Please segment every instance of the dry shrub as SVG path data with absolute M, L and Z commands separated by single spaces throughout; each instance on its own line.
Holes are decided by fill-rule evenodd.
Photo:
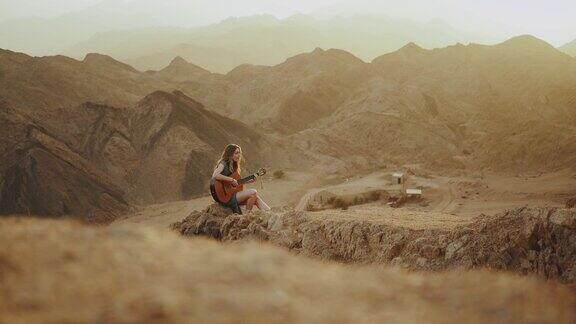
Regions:
M 286 175 L 284 171 L 282 170 L 278 170 L 274 171 L 273 175 L 275 179 L 284 179 Z
M 331 197 L 327 199 L 327 203 L 337 209 L 340 208 L 346 210 L 349 206 L 365 204 L 373 201 L 377 201 L 387 196 L 386 194 L 377 190 L 375 190 L 361 195 L 357 195 L 353 197 L 348 196 L 348 198 L 338 197 Z
M 350 204 L 345 200 L 341 198 L 335 198 L 332 204 L 334 208 L 340 208 L 343 210 L 347 210 Z
M 317 211 L 317 209 L 313 204 L 309 203 L 308 203 L 305 208 L 306 211 Z
M 378 191 L 371 191 L 369 195 L 369 199 L 372 201 L 376 201 L 380 200 L 381 196 L 381 193 Z

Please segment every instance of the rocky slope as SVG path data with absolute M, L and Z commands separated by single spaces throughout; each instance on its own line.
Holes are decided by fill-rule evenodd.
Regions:
M 86 227 L 71 222 L 8 218 L 0 220 L 0 322 L 93 322 L 103 321 L 113 323 L 158 321 L 163 322 L 311 322 L 331 323 L 337 321 L 408 323 L 428 322 L 433 323 L 481 323 L 540 322 L 573 323 L 576 318 L 576 301 L 573 293 L 564 287 L 536 280 L 497 273 L 479 272 L 428 274 L 415 274 L 385 267 L 352 267 L 298 258 L 278 249 L 261 244 L 223 245 L 200 239 L 184 239 L 166 231 L 140 227 Z
M 576 98 L 574 94 L 576 87 L 576 61 L 558 51 L 548 44 L 531 36 L 520 36 L 494 46 L 454 46 L 439 50 L 428 51 L 407 47 L 400 51 L 377 59 L 372 63 L 403 89 L 414 88 L 424 97 L 423 104 L 416 114 L 410 114 L 412 120 L 426 120 L 450 128 L 457 139 L 451 141 L 463 155 L 468 154 L 475 165 L 496 169 L 526 169 L 548 167 L 559 167 L 572 163 L 575 147 L 570 139 L 576 131 L 572 125 L 576 120 Z
M 109 222 L 130 209 L 126 196 L 126 192 L 120 180 L 105 172 L 86 156 L 70 148 L 67 144 L 52 136 L 48 130 L 20 114 L 5 103 L 0 103 L 0 118 L 3 126 L 1 132 L 3 136 L 0 155 L 0 214 L 17 214 L 47 216 L 64 215 L 79 215 L 89 222 L 103 223 Z
M 313 126 L 319 120 L 332 114 L 353 92 L 361 83 L 371 75 L 368 65 L 351 54 L 340 50 L 325 50 L 318 48 L 311 52 L 295 56 L 278 65 L 270 67 L 246 65 L 240 66 L 223 76 L 206 79 L 190 78 L 191 85 L 181 84 L 179 88 L 184 92 L 196 97 L 213 109 L 226 115 L 252 125 L 257 125 L 267 130 L 290 134 Z M 210 92 L 202 91 L 208 87 L 214 90 Z

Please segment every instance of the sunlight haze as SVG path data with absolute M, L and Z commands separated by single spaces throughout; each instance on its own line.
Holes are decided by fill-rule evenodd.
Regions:
M 182 26 L 187 27 L 215 23 L 230 16 L 241 16 L 267 13 L 282 18 L 298 13 L 311 14 L 318 16 L 365 14 L 382 14 L 394 18 L 406 18 L 421 21 L 440 19 L 456 28 L 488 33 L 500 38 L 526 33 L 532 34 L 558 46 L 576 38 L 576 20 L 572 17 L 576 9 L 576 3 L 568 0 L 541 1 L 533 0 L 513 0 L 505 1 L 489 0 L 483 1 L 461 0 L 409 0 L 401 2 L 386 0 L 382 1 L 368 0 L 351 1 L 347 0 L 297 0 L 288 2 L 276 0 L 251 0 L 243 1 L 221 0 L 208 1 L 202 0 L 168 0 L 162 1 L 140 0 L 57 0 L 51 1 L 29 0 L 0 0 L 0 20 L 34 17 L 51 18 L 84 10 L 101 10 L 111 15 L 136 16 L 152 25 Z

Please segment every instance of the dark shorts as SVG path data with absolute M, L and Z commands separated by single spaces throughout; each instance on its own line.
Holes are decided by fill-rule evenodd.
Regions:
M 236 197 L 236 193 L 234 193 L 234 194 L 228 203 L 225 204 L 223 203 L 220 204 L 222 205 L 229 208 L 236 214 L 242 214 L 242 211 Z

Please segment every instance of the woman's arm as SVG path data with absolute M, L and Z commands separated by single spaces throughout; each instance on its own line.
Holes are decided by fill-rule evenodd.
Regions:
M 237 183 L 236 180 L 230 177 L 225 176 L 222 174 L 221 173 L 224 169 L 224 165 L 221 163 L 220 163 L 215 170 L 212 176 L 212 178 L 217 180 L 235 183 Z

